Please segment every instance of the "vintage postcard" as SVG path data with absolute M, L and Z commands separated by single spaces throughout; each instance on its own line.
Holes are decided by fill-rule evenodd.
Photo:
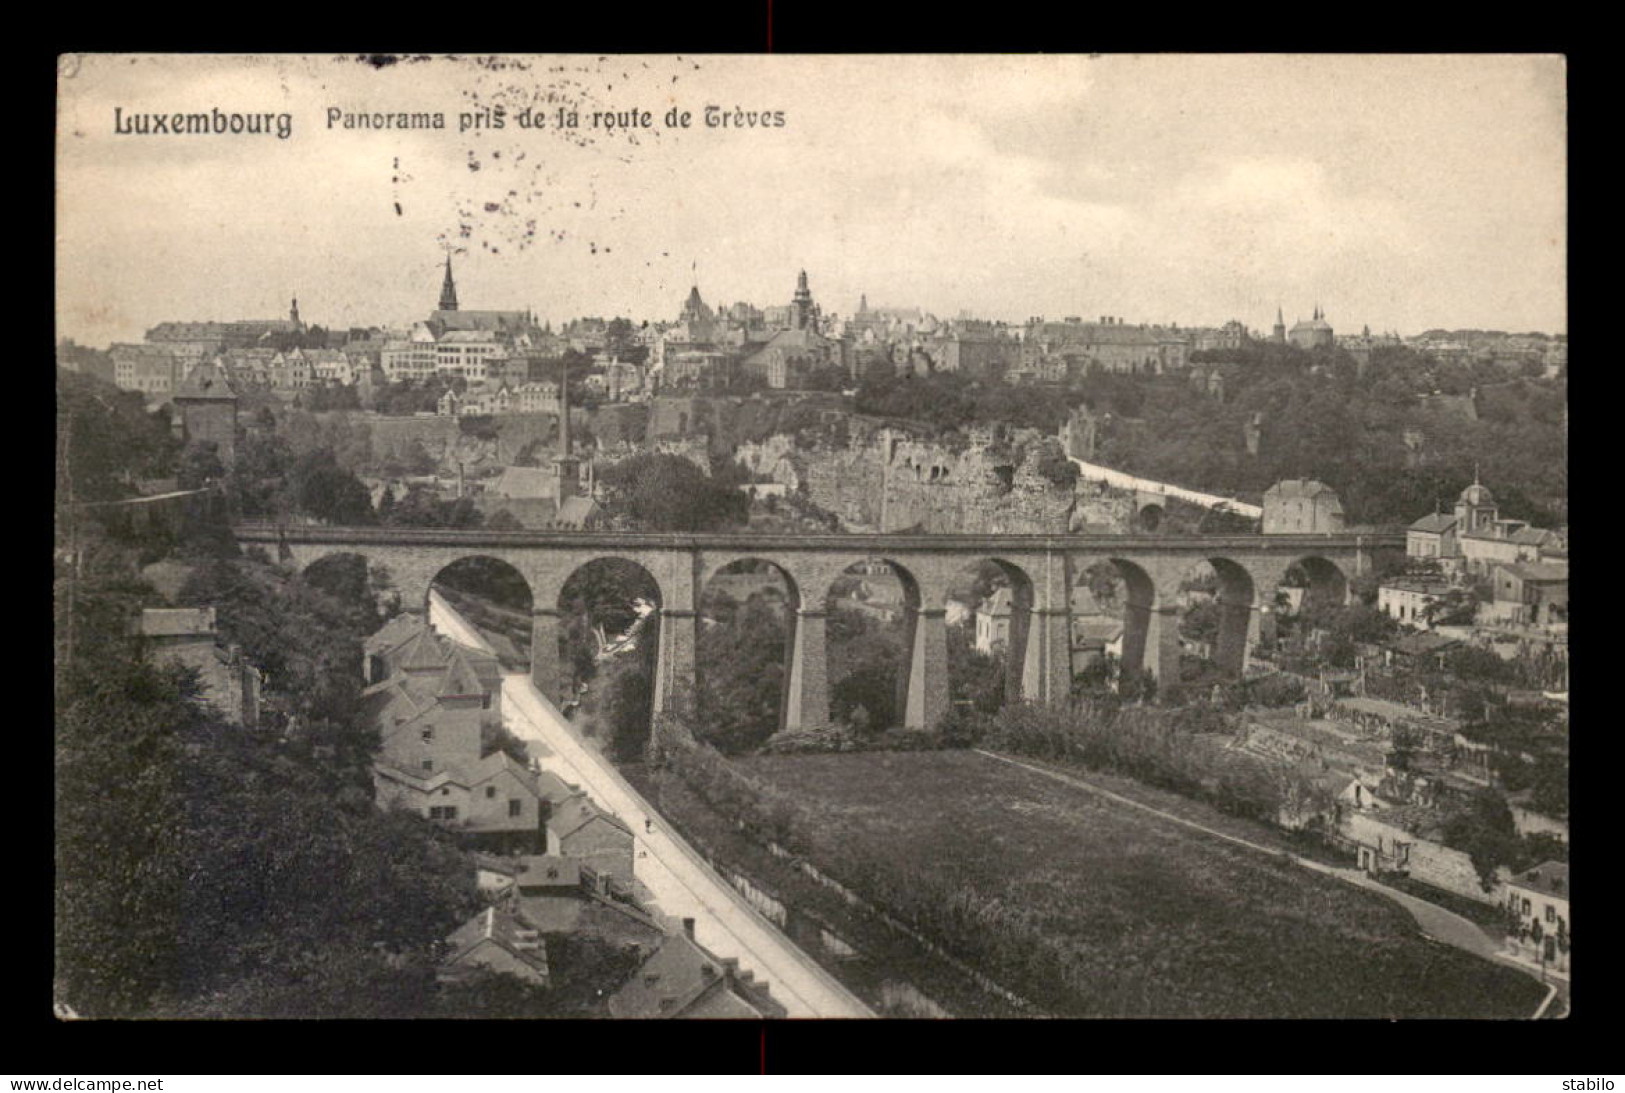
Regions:
M 65 55 L 58 60 L 56 167 L 56 1011 L 65 1018 L 1553 1018 L 1569 1009 L 1566 62 L 1550 55 Z

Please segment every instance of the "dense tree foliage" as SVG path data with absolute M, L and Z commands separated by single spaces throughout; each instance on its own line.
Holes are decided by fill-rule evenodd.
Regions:
M 611 514 L 636 530 L 691 532 L 711 531 L 744 524 L 748 517 L 748 500 L 741 492 L 715 482 L 690 461 L 674 455 L 644 452 L 614 465 L 603 473 L 601 480 L 610 493 L 605 506 Z
M 778 728 L 785 683 L 788 627 L 783 599 L 774 604 L 758 593 L 734 610 L 723 612 L 700 632 L 698 653 L 699 675 L 699 699 L 696 731 L 700 738 L 727 754 L 743 753 L 765 742 Z
M 1406 524 L 1441 501 L 1448 503 L 1472 480 L 1476 466 L 1493 485 L 1504 514 L 1549 526 L 1557 521 L 1546 505 L 1566 498 L 1566 436 L 1562 427 L 1563 388 L 1552 383 L 1512 379 L 1492 366 L 1442 365 L 1407 349 L 1377 349 L 1364 376 L 1342 352 L 1317 355 L 1259 347 L 1222 366 L 1226 383 L 1222 401 L 1198 390 L 1181 376 L 1132 380 L 1144 394 L 1137 407 L 1108 396 L 1098 402 L 1120 419 L 1102 430 L 1100 461 L 1128 471 L 1199 488 L 1253 497 L 1283 478 L 1317 478 L 1336 489 L 1352 522 Z M 1257 414 L 1263 415 L 1259 454 L 1247 454 L 1243 427 Z M 1436 393 L 1463 397 L 1454 409 L 1427 397 Z M 1478 396 L 1470 417 L 1463 398 L 1475 390 Z M 1421 443 L 1414 452 L 1404 440 L 1408 431 Z
M 66 679 L 57 711 L 58 967 L 63 998 L 87 1016 L 193 1015 L 212 1016 L 270 1015 L 258 1000 L 288 990 L 308 1000 L 298 1016 L 359 1016 L 346 1001 L 374 995 L 380 982 L 400 991 L 404 965 L 429 959 L 434 944 L 474 909 L 472 864 L 439 831 L 413 815 L 379 813 L 355 784 L 362 753 L 322 763 L 280 744 L 276 733 L 254 733 L 217 722 L 198 701 L 191 673 L 138 663 L 106 628 L 116 623 L 104 606 L 132 594 L 115 586 L 78 595 L 79 629 L 104 631 L 60 668 Z M 291 588 L 284 587 L 275 608 L 258 605 L 264 614 L 287 615 Z M 241 610 L 227 633 L 248 637 Z M 280 649 L 282 663 L 292 664 L 295 651 Z M 354 676 L 355 658 L 341 669 Z M 329 628 L 344 628 L 335 613 Z
M 80 502 L 112 500 L 135 495 L 135 478 L 163 477 L 173 473 L 180 445 L 174 438 L 165 414 L 147 412 L 143 396 L 85 375 L 57 369 L 57 449 L 58 499 L 60 505 L 70 497 Z
M 1006 674 L 1006 657 L 987 654 L 975 649 L 972 626 L 951 626 L 947 632 L 948 679 L 952 704 L 965 706 L 978 713 L 987 714 L 996 712 L 1005 702 Z
M 460 559 L 440 570 L 434 577 L 434 584 L 445 586 L 467 595 L 477 597 L 491 604 L 525 616 L 527 623 L 533 603 L 532 592 L 524 576 L 511 564 L 494 557 L 483 555 L 472 555 Z
M 621 762 L 638 762 L 643 758 L 650 736 L 654 679 L 652 655 L 619 657 L 598 674 L 595 685 L 611 757 Z
M 1001 422 L 1054 432 L 1078 403 L 1088 404 L 1101 420 L 1097 460 L 1120 469 L 1196 488 L 1256 499 L 1274 482 L 1288 478 L 1318 478 L 1338 491 L 1351 522 L 1405 523 L 1458 495 L 1480 467 L 1507 516 L 1552 526 L 1568 493 L 1562 384 L 1516 377 L 1488 363 L 1448 364 L 1402 347 L 1379 348 L 1363 371 L 1343 350 L 1308 351 L 1260 343 L 1241 350 L 1195 353 L 1192 364 L 1220 370 L 1224 385 L 1221 398 L 1182 374 L 1135 377 L 1096 370 L 1041 389 L 976 381 L 953 373 L 876 377 L 860 385 L 854 404 L 859 413 L 919 421 L 945 433 L 973 423 Z M 1248 454 L 1244 432 L 1256 414 L 1262 423 L 1258 455 Z
M 398 498 L 391 495 L 387 513 L 380 513 L 380 520 L 389 526 L 439 528 L 473 528 L 481 526 L 483 517 L 473 500 L 467 497 L 452 499 L 443 498 L 434 490 L 424 486 L 412 485 Z
M 340 411 L 357 411 L 362 410 L 358 388 L 351 384 L 324 384 L 306 389 L 297 396 L 297 404 L 303 408 L 315 412 Z
M 204 488 L 224 479 L 227 472 L 220 459 L 217 442 L 211 441 L 189 443 L 182 452 L 176 470 L 177 485 L 179 489 L 187 490 Z
M 290 482 L 294 499 L 300 511 L 329 523 L 341 525 L 365 525 L 377 522 L 369 491 L 353 473 L 339 466 L 331 449 L 324 448 L 305 453 L 294 462 Z
M 638 338 L 637 329 L 628 318 L 618 317 L 609 321 L 605 330 L 605 351 L 615 358 L 632 363 L 641 363 L 647 358 L 648 348 Z
M 354 579 L 336 559 L 317 580 L 341 594 L 335 597 L 317 584 L 253 561 L 221 559 L 198 565 L 179 592 L 182 604 L 214 605 L 220 633 L 266 673 L 266 690 L 278 695 L 311 741 L 328 744 L 359 760 L 370 755 L 377 740 L 358 722 L 361 682 L 362 637 L 376 628 L 378 617 L 369 586 L 355 587 Z
M 906 667 L 906 652 L 902 644 L 903 628 L 899 623 L 887 623 L 850 609 L 831 609 L 827 621 L 827 661 L 833 719 L 863 732 L 876 733 L 901 725 L 903 712 L 898 705 L 900 672 Z
M 382 384 L 376 391 L 374 397 L 374 409 L 378 414 L 391 416 L 407 416 L 420 413 L 435 413 L 438 408 L 439 401 L 449 385 L 437 375 L 421 380 L 404 380 Z

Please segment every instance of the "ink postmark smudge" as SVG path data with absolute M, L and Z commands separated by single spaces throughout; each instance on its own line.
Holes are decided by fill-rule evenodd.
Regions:
M 663 134 L 660 123 L 626 123 L 641 112 L 659 116 L 677 103 L 683 76 L 702 67 L 690 58 L 641 58 L 632 66 L 625 57 L 524 59 L 495 56 L 431 57 L 400 54 L 350 55 L 389 80 L 402 80 L 402 66 L 433 60 L 436 68 L 459 68 L 461 76 L 447 86 L 455 101 L 447 115 L 448 135 L 463 144 L 453 152 L 452 164 L 462 167 L 448 189 L 416 204 L 442 208 L 450 197 L 451 222 L 435 231 L 435 238 L 466 253 L 519 254 L 542 242 L 590 257 L 637 249 L 634 241 L 603 236 L 625 220 L 625 209 L 599 210 L 599 188 L 614 184 L 643 151 L 684 139 L 681 130 Z M 392 162 L 390 203 L 397 217 L 405 217 L 414 182 L 397 159 Z M 669 254 L 651 252 L 647 265 L 660 266 L 671 260 Z

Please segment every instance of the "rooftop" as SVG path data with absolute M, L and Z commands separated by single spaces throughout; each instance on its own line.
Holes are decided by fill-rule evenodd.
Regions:
M 1459 639 L 1432 632 L 1423 632 L 1402 637 L 1386 643 L 1384 647 L 1398 653 L 1411 656 L 1424 655 L 1440 652 L 1460 645 Z
M 1332 494 L 1335 498 L 1335 491 L 1321 481 L 1310 479 L 1288 479 L 1277 482 L 1265 492 L 1265 497 L 1290 498 L 1312 498 L 1325 494 Z
M 1438 534 L 1451 530 L 1456 527 L 1458 521 L 1454 515 L 1436 512 L 1424 516 L 1409 525 L 1409 530 L 1420 532 Z
M 555 888 L 574 888 L 580 885 L 582 877 L 582 867 L 578 860 L 552 855 L 530 855 L 520 859 L 514 875 L 521 889 L 538 887 Z
M 1569 893 L 1569 864 L 1564 862 L 1548 861 L 1512 878 L 1511 884 L 1546 894 L 1567 898 Z
M 1569 580 L 1569 567 L 1565 564 L 1528 562 L 1505 565 L 1499 567 L 1523 581 L 1537 583 L 1561 582 Z
M 1400 577 L 1385 580 L 1381 583 L 1380 588 L 1423 593 L 1431 595 L 1445 595 L 1452 587 L 1448 581 L 1409 577 Z
M 197 608 L 177 608 L 167 609 L 151 608 L 143 609 L 138 625 L 138 632 L 144 637 L 185 636 L 213 636 L 216 630 L 215 610 L 212 606 Z

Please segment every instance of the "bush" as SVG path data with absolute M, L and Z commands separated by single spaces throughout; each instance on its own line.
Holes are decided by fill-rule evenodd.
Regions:
M 1147 784 L 1203 800 L 1232 815 L 1272 822 L 1289 801 L 1306 799 L 1316 791 L 1297 776 L 1282 778 L 1259 762 L 1230 750 L 1214 737 L 1228 727 L 1222 714 L 1207 708 L 1163 709 L 1141 706 L 1120 708 L 1109 702 L 1081 701 L 1070 710 L 1027 704 L 1010 707 L 990 719 L 983 738 L 989 746 L 1048 760 L 1126 775 Z
M 1275 673 L 1246 681 L 1244 685 L 1245 700 L 1252 705 L 1268 707 L 1278 707 L 1295 706 L 1306 698 L 1306 689 L 1302 679 L 1282 673 Z

